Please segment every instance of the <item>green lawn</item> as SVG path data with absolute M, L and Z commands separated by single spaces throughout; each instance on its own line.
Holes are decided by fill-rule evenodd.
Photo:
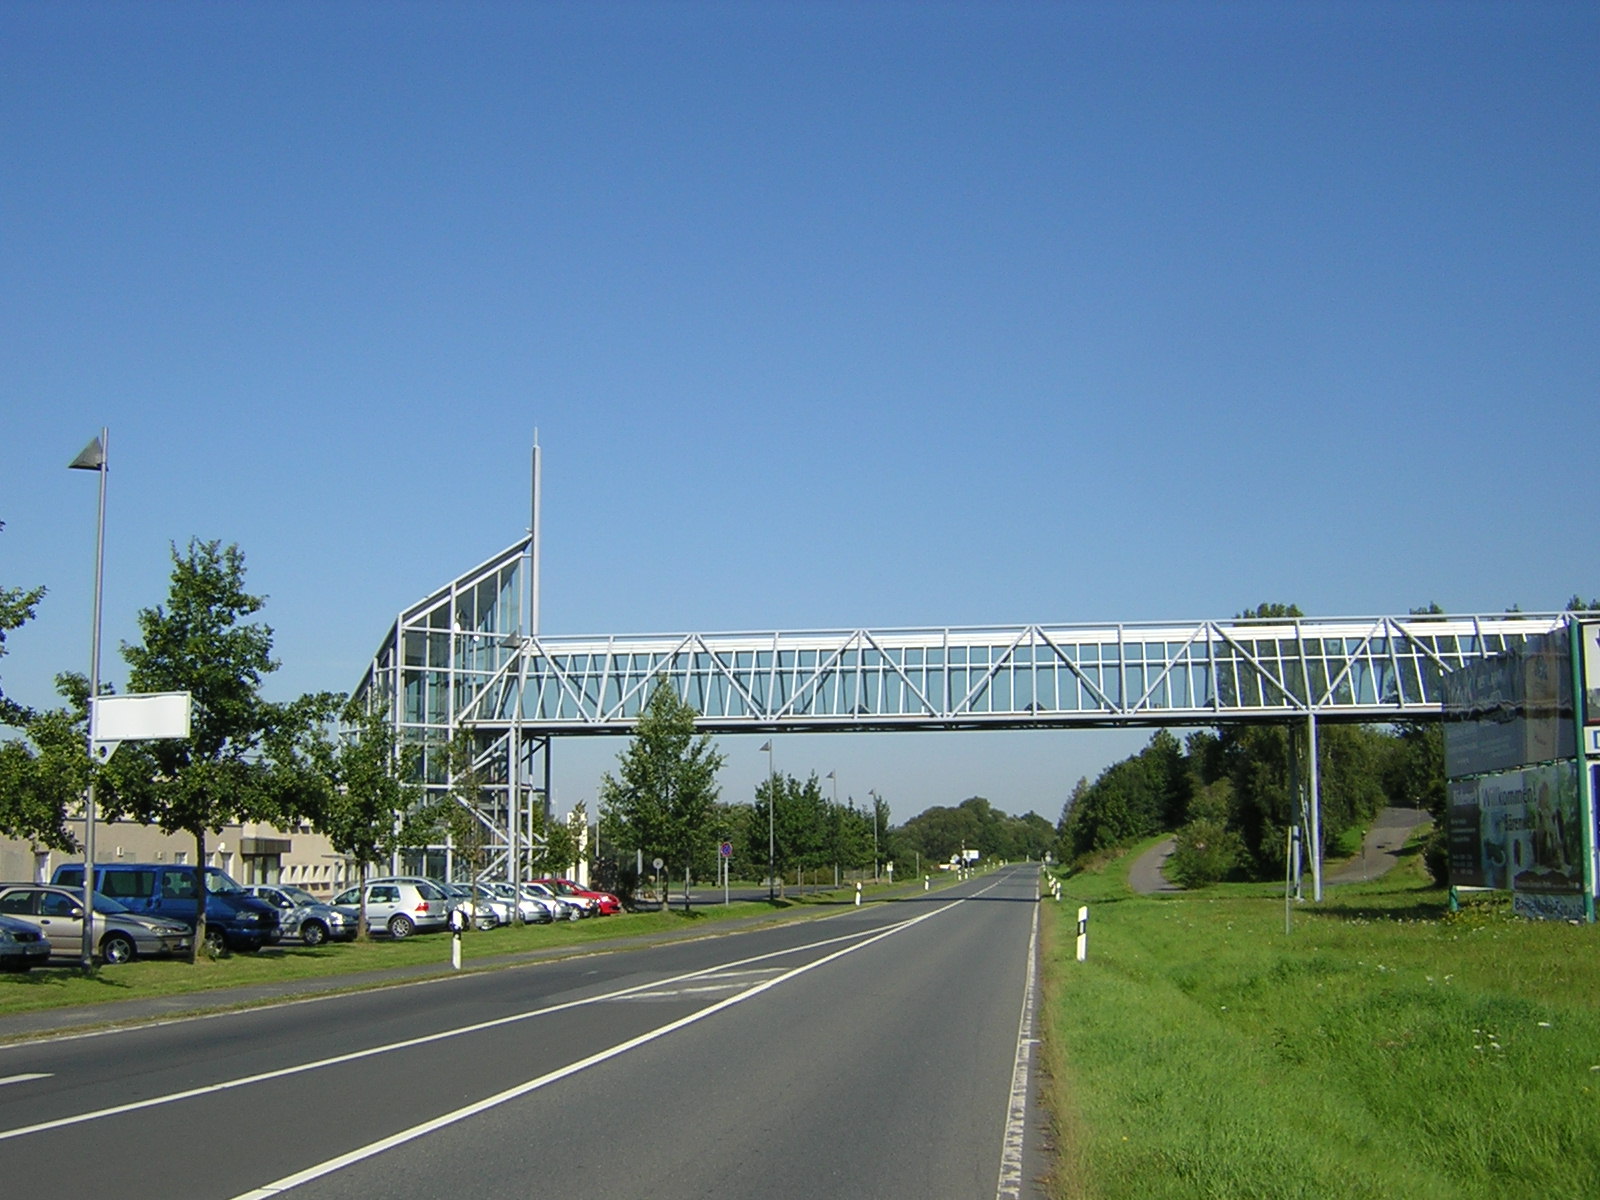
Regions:
M 1127 860 L 1065 882 L 1061 904 L 1047 903 L 1043 1037 L 1059 1153 L 1052 1194 L 1069 1199 L 1376 1197 L 1500 1200 L 1592 1196 L 1600 1185 L 1600 929 L 1519 921 L 1499 902 L 1449 915 L 1444 892 L 1425 884 L 1414 854 L 1383 882 L 1330 888 L 1324 905 L 1297 904 L 1289 934 L 1280 888 L 1225 886 L 1175 896 L 1135 897 L 1125 887 Z M 1089 961 L 1074 961 L 1078 905 L 1090 906 Z

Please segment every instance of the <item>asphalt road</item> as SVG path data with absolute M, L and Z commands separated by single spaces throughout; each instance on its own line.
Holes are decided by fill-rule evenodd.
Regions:
M 597 1197 L 1000 1197 L 1036 1195 L 1038 1120 L 1028 1106 L 1031 1029 L 1026 1013 L 1036 909 L 1036 868 L 1017 867 L 937 892 L 848 910 L 830 919 L 154 1026 L 0 1048 L 0 1154 L 8 1196 L 322 1197 L 492 1197 L 552 1193 Z

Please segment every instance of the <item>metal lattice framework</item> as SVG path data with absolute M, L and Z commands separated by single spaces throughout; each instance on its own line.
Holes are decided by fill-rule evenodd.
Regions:
M 1216 621 L 586 637 L 528 635 L 530 536 L 400 614 L 363 681 L 362 692 L 386 697 L 402 738 L 423 749 L 423 781 L 431 789 L 449 786 L 442 747 L 462 729 L 471 731 L 485 788 L 477 813 L 498 862 L 514 855 L 532 805 L 547 798 L 551 739 L 559 736 L 628 734 L 658 681 L 671 687 L 698 712 L 698 727 L 712 733 L 1212 725 L 1238 721 L 1380 722 L 1441 717 L 1443 674 L 1561 626 L 1563 613 Z

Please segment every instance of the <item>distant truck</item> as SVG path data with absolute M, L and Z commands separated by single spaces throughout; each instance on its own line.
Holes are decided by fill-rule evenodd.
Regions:
M 980 852 L 975 849 L 964 849 L 952 855 L 950 859 L 950 867 L 958 869 L 975 865 L 980 860 Z

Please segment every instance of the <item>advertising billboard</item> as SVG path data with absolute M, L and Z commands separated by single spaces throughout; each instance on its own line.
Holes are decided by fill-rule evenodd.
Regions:
M 1571 669 L 1571 634 L 1564 628 L 1526 642 L 1502 654 L 1471 664 L 1444 676 L 1445 740 L 1445 774 L 1451 779 L 1496 772 L 1552 760 L 1575 757 L 1577 750 Z
M 1577 762 L 1561 762 L 1449 782 L 1448 830 L 1451 880 L 1454 885 L 1512 890 L 1515 910 L 1522 916 L 1580 919 L 1584 918 L 1584 834 Z

